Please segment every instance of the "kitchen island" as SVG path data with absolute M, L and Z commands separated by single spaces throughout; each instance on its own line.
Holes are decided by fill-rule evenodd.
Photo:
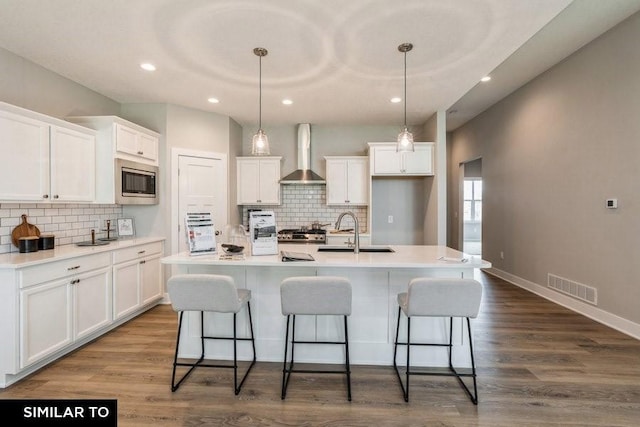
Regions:
M 352 314 L 349 318 L 349 335 L 351 364 L 392 365 L 397 309 L 396 294 L 406 291 L 410 279 L 417 277 L 473 277 L 474 269 L 491 267 L 488 262 L 443 246 L 391 246 L 392 252 L 362 252 L 358 254 L 347 252 L 318 252 L 324 245 L 302 244 L 279 244 L 279 251 L 311 254 L 314 261 L 283 262 L 280 255 L 245 256 L 240 259 L 224 259 L 220 251 L 216 255 L 194 256 L 184 253 L 162 258 L 161 262 L 172 266 L 172 274 L 193 273 L 225 274 L 233 277 L 238 287 L 252 290 L 251 302 L 258 361 L 281 361 L 283 357 L 285 318 L 281 313 L 280 296 L 280 284 L 286 277 L 297 276 L 333 275 L 347 277 L 352 283 Z M 299 316 L 296 322 L 296 339 L 316 339 L 329 340 L 341 338 L 335 334 L 341 330 L 339 316 Z M 326 346 L 300 346 L 296 351 L 296 360 L 303 362 L 342 363 L 343 357 L 342 350 Z M 199 357 L 200 329 L 196 313 L 190 313 L 182 333 L 180 355 L 184 357 Z M 424 319 L 412 320 L 412 339 L 445 340 L 445 324 L 443 319 Z M 432 366 L 446 366 L 447 355 L 444 349 L 417 349 L 414 358 L 417 364 Z M 205 333 L 224 334 L 231 330 L 231 319 L 229 315 L 206 313 L 205 318 Z M 205 351 L 209 358 L 230 359 L 232 354 L 230 344 L 217 342 Z M 465 343 L 460 321 L 454 323 L 454 338 L 456 346 Z M 239 331 L 249 333 L 244 310 L 239 317 L 241 324 Z M 467 352 L 457 352 L 455 362 L 467 364 Z M 247 360 L 250 350 L 239 344 L 239 358 Z

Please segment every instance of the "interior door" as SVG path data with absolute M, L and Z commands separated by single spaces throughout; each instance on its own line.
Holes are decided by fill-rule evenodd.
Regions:
M 227 175 L 225 162 L 219 158 L 210 158 L 179 155 L 179 183 L 178 194 L 179 205 L 178 232 L 179 252 L 188 250 L 184 228 L 184 223 L 187 212 L 209 212 L 213 215 L 215 231 L 222 230 L 227 223 L 228 208 L 227 204 Z

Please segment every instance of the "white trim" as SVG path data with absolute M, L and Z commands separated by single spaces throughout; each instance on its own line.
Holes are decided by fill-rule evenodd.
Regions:
M 169 241 L 170 253 L 174 254 L 178 252 L 179 244 L 176 237 L 176 231 L 180 223 L 179 214 L 179 202 L 178 197 L 179 193 L 178 188 L 179 181 L 178 177 L 179 161 L 179 156 L 199 157 L 201 158 L 216 159 L 223 161 L 226 166 L 227 176 L 227 182 L 226 186 L 228 187 L 228 158 L 227 154 L 223 153 L 205 151 L 188 149 L 177 147 L 171 148 L 171 165 L 170 163 L 171 174 L 170 178 L 171 204 L 170 210 L 171 220 L 171 228 Z M 227 192 L 227 217 L 229 217 L 229 192 Z
M 529 291 L 546 299 L 612 328 L 636 339 L 640 339 L 640 324 L 628 320 L 583 302 L 564 295 L 546 287 L 495 268 L 483 269 L 484 272 L 503 279 L 510 283 Z

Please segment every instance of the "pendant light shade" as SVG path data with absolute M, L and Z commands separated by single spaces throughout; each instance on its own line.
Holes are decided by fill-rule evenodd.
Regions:
M 406 116 L 407 118 L 406 86 L 407 79 L 406 75 L 407 65 L 406 59 L 407 53 L 412 50 L 413 46 L 411 43 L 404 43 L 398 46 L 398 50 L 404 53 L 404 128 L 399 134 L 397 139 L 396 150 L 397 152 L 406 151 L 414 151 L 414 140 L 413 135 L 408 129 Z
M 266 56 L 268 53 L 267 49 L 258 47 L 253 50 L 254 54 L 259 57 L 259 123 L 258 130 L 252 139 L 252 145 L 251 154 L 255 156 L 266 155 L 270 155 L 270 149 L 267 135 L 266 135 L 261 126 L 261 113 L 262 99 L 261 76 L 261 65 L 262 57 Z

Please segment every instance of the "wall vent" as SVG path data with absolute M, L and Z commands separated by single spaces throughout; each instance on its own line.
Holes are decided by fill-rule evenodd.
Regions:
M 589 286 L 558 276 L 552 274 L 548 274 L 548 287 L 565 294 L 597 306 L 597 289 L 593 287 Z

